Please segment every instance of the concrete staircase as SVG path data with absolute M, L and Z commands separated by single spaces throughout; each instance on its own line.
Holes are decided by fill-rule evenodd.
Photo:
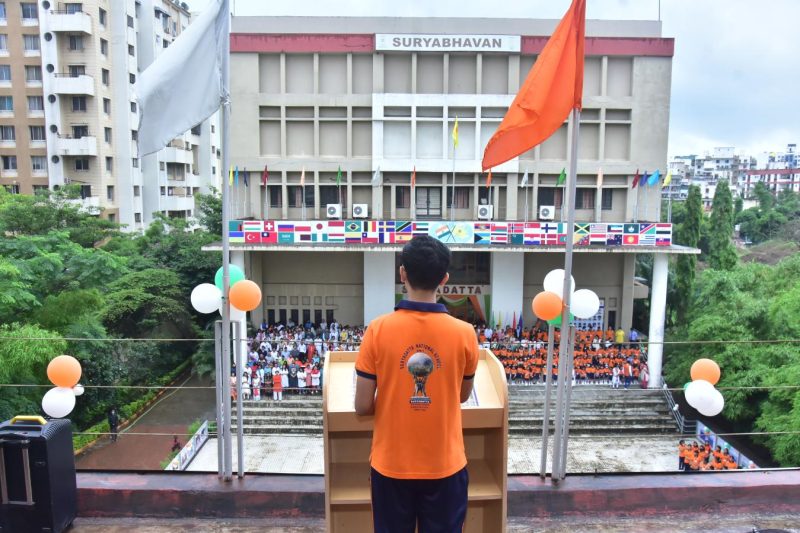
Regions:
M 572 389 L 570 420 L 570 435 L 622 435 L 627 434 L 646 435 L 676 433 L 678 430 L 662 392 L 658 390 L 643 390 L 637 387 L 627 391 L 621 388 L 614 390 L 610 386 L 578 385 Z M 263 400 L 258 401 L 248 400 L 244 402 L 244 434 L 255 435 L 299 434 L 313 436 L 322 436 L 322 395 L 288 395 L 284 392 L 284 401 Z M 512 437 L 541 435 L 545 389 L 543 385 L 533 386 L 510 386 L 509 433 Z M 554 410 L 551 404 L 551 433 L 553 429 Z M 236 427 L 235 401 L 232 416 L 234 427 Z

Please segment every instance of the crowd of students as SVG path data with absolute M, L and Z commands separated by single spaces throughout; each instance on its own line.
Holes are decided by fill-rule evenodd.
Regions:
M 730 455 L 728 448 L 721 449 L 721 446 L 717 446 L 712 450 L 711 445 L 706 443 L 694 441 L 687 443 L 681 439 L 678 446 L 679 470 L 685 472 L 707 471 L 730 470 L 736 470 L 740 468 L 734 457 Z
M 264 399 L 283 400 L 283 394 L 319 394 L 323 378 L 324 356 L 329 351 L 350 351 L 357 350 L 363 336 L 364 328 L 360 327 L 341 326 L 334 320 L 330 325 L 325 322 L 315 325 L 310 323 L 299 325 L 293 323 L 269 325 L 264 321 L 255 334 L 247 339 L 248 353 L 244 368 L 240 372 L 234 367 L 231 377 L 232 393 L 235 400 L 237 379 L 241 380 L 243 399 L 260 400 Z
M 607 330 L 591 329 L 576 331 L 574 352 L 574 369 L 571 377 L 576 384 L 607 384 L 614 388 L 622 386 L 627 390 L 636 381 L 645 389 L 650 379 L 645 357 L 638 343 L 624 343 L 624 331 Z M 546 369 L 548 338 L 548 328 L 541 322 L 530 328 L 492 328 L 484 326 L 476 326 L 476 333 L 481 344 L 492 351 L 504 365 L 508 381 L 512 384 L 529 385 L 545 382 L 549 375 L 554 380 L 558 380 L 560 330 L 556 329 L 554 339 L 553 366 L 549 374 Z

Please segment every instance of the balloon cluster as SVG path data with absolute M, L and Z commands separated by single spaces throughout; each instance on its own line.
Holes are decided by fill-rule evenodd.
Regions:
M 75 397 L 83 394 L 84 390 L 83 386 L 78 383 L 82 373 L 81 365 L 74 357 L 67 355 L 60 355 L 51 360 L 47 368 L 48 379 L 56 386 L 46 393 L 42 400 L 42 408 L 47 415 L 53 418 L 62 418 L 70 414 L 76 403 Z
M 537 317 L 556 327 L 561 327 L 561 317 L 563 306 L 563 290 L 565 275 L 564 269 L 556 269 L 546 275 L 543 283 L 544 291 L 537 294 L 532 303 L 532 310 Z M 593 291 L 586 289 L 575 291 L 575 283 L 574 278 L 570 277 L 571 292 L 570 321 L 575 317 L 586 319 L 593 317 L 599 310 L 600 302 L 598 297 Z
M 716 362 L 710 359 L 702 358 L 693 363 L 690 373 L 693 381 L 685 385 L 684 392 L 687 403 L 705 416 L 716 416 L 724 409 L 724 399 L 721 393 L 713 386 L 719 381 L 721 373 L 720 369 Z
M 247 312 L 256 309 L 261 301 L 262 295 L 260 287 L 252 281 L 245 279 L 245 274 L 238 266 L 230 265 L 229 269 L 230 287 L 228 295 L 228 300 L 230 304 L 230 314 L 231 320 L 243 320 Z M 190 299 L 194 309 L 200 313 L 207 314 L 217 311 L 223 314 L 223 292 L 223 267 L 216 272 L 214 284 L 204 283 L 197 286 L 193 289 Z

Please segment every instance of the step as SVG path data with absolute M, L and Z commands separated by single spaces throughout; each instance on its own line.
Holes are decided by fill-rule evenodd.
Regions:
M 293 425 L 267 426 L 268 427 L 260 426 L 243 425 L 243 434 L 274 435 L 289 434 L 322 435 L 323 431 L 321 426 L 318 428 Z M 235 426 L 232 429 L 232 433 L 236 434 L 237 430 Z

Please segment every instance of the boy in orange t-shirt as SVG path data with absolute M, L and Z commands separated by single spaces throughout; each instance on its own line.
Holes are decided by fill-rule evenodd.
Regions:
M 405 245 L 401 254 L 400 278 L 407 291 L 407 300 L 399 301 L 394 312 L 374 319 L 366 330 L 355 365 L 356 377 L 355 411 L 360 415 L 375 415 L 371 456 L 371 493 L 374 531 L 379 533 L 424 531 L 461 532 L 466 518 L 468 478 L 460 405 L 470 397 L 478 361 L 478 344 L 474 329 L 468 324 L 448 315 L 445 305 L 437 303 L 436 289 L 447 282 L 451 251 L 440 241 L 425 235 L 416 237 Z

